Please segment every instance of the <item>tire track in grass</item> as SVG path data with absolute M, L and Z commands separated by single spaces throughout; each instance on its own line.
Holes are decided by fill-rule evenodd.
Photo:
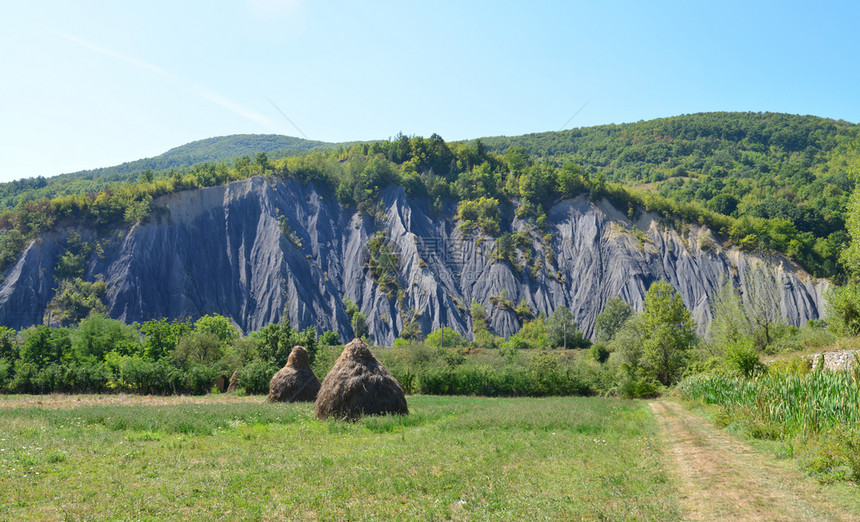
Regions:
M 707 421 L 671 401 L 650 401 L 649 405 L 662 430 L 661 435 L 666 446 L 685 519 L 696 520 L 860 520 L 858 514 L 848 513 L 831 504 L 814 491 L 814 485 L 798 472 L 790 472 L 775 465 L 743 442 L 717 429 Z

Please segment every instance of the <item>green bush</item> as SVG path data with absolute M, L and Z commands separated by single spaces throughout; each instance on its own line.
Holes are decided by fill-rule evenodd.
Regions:
M 108 366 L 102 363 L 95 364 L 79 363 L 64 365 L 53 363 L 39 369 L 33 363 L 17 362 L 14 376 L 8 385 L 8 389 L 12 392 L 41 394 L 52 393 L 100 393 L 108 390 L 109 383 L 113 380 L 113 375 Z M 6 363 L 7 378 L 11 373 L 11 365 Z M 4 364 L 0 360 L 0 373 L 2 373 Z
M 755 348 L 754 342 L 750 339 L 741 338 L 727 347 L 724 356 L 726 367 L 731 371 L 748 378 L 764 372 L 766 368 L 760 360 L 759 356 Z
M 320 336 L 319 341 L 319 346 L 333 346 L 341 344 L 339 336 L 336 332 L 330 331 L 326 331 Z
M 519 366 L 515 367 L 507 366 L 501 369 L 495 369 L 486 365 L 475 366 L 467 365 L 429 368 L 418 375 L 418 386 L 421 393 L 435 395 L 473 395 L 493 397 L 506 396 L 515 396 L 586 395 L 591 393 L 591 387 L 571 368 L 563 365 L 550 354 L 536 354 L 528 367 Z
M 656 397 L 659 393 L 659 385 L 653 380 L 642 377 L 629 377 L 623 381 L 619 387 L 619 393 L 623 398 L 634 399 L 643 399 Z
M 597 343 L 592 345 L 589 351 L 590 356 L 599 363 L 603 364 L 608 360 L 610 353 L 608 349 L 603 343 Z
M 182 387 L 184 392 L 196 395 L 202 395 L 207 393 L 212 389 L 214 380 L 222 373 L 217 367 L 203 364 L 192 364 L 183 372 Z
M 0 358 L 0 390 L 9 390 L 11 386 L 11 379 L 14 374 L 14 366 L 12 362 L 4 358 Z
M 174 393 L 183 391 L 182 380 L 182 371 L 168 363 L 166 359 L 162 359 L 156 362 L 136 356 L 125 356 L 111 362 L 117 366 L 121 385 L 127 389 L 139 393 L 156 394 L 160 395 Z
M 244 389 L 247 394 L 259 395 L 268 393 L 270 380 L 278 370 L 275 366 L 266 361 L 256 360 L 240 369 L 238 379 L 238 386 Z

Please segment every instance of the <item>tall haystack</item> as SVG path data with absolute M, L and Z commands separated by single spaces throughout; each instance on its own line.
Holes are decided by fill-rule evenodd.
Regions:
M 239 371 L 235 370 L 232 375 L 230 379 L 228 387 L 226 393 L 230 393 L 235 392 L 238 386 L 238 379 Z
M 289 402 L 314 401 L 320 389 L 320 383 L 310 366 L 308 351 L 303 346 L 295 346 L 288 358 L 287 364 L 278 372 L 274 375 L 270 382 L 270 390 L 266 402 Z
M 330 371 L 324 379 L 315 404 L 317 417 L 321 419 L 332 417 L 354 420 L 364 415 L 409 414 L 404 391 L 401 386 L 383 364 L 378 361 L 361 339 L 356 338 L 348 344 Z

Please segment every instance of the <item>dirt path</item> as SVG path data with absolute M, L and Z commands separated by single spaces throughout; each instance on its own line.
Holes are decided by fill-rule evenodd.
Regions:
M 663 430 L 662 435 L 670 457 L 685 519 L 692 520 L 860 520 L 858 515 L 846 512 L 828 503 L 812 480 L 806 479 L 798 472 L 792 472 L 757 453 L 745 443 L 717 429 L 710 423 L 670 401 L 651 401 L 649 405 Z

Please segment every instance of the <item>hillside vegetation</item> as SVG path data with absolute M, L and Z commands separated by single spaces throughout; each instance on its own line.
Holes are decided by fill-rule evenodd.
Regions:
M 808 258 L 804 263 L 819 275 L 831 277 L 840 271 L 833 263 L 833 249 L 845 242 L 843 211 L 854 184 L 850 173 L 857 170 L 860 163 L 858 125 L 823 118 L 772 113 L 702 113 L 620 125 L 610 125 L 520 136 L 483 138 L 482 142 L 491 150 L 502 153 L 510 149 L 521 150 L 532 156 L 551 159 L 557 163 L 572 161 L 610 181 L 656 193 L 679 203 L 694 202 L 716 212 L 739 218 L 769 218 L 789 221 L 801 233 L 829 239 L 826 243 L 820 241 L 815 255 L 824 261 L 820 264 Z
M 0 209 L 7 209 L 28 201 L 101 191 L 113 184 L 137 180 L 141 175 L 149 176 L 153 172 L 179 169 L 206 162 L 217 162 L 242 156 L 265 152 L 274 158 L 334 147 L 334 144 L 279 135 L 232 135 L 201 140 L 176 147 L 158 156 L 124 163 L 120 165 L 65 174 L 48 178 L 42 176 L 0 184 Z
M 88 184 L 74 176 L 56 182 L 56 198 L 33 199 L 27 192 L 8 189 L 6 199 L 20 202 L 0 215 L 0 269 L 16 259 L 26 241 L 62 222 L 71 220 L 103 231 L 146 218 L 156 197 L 176 191 L 225 183 L 256 175 L 277 176 L 315 183 L 343 203 L 363 211 L 373 209 L 381 188 L 401 184 L 410 197 L 428 198 L 438 211 L 455 204 L 463 230 L 504 238 L 501 244 L 513 246 L 499 255 L 513 257 L 517 238 L 506 238 L 503 217 L 514 211 L 517 217 L 533 220 L 538 230 L 545 226 L 547 208 L 560 199 L 587 192 L 595 201 L 605 197 L 632 216 L 642 211 L 653 211 L 682 222 L 706 224 L 724 239 L 748 250 L 777 250 L 792 257 L 816 276 L 841 278 L 845 273 L 838 256 L 847 242 L 843 213 L 854 182 L 849 173 L 857 166 L 857 126 L 813 117 L 766 114 L 714 113 L 513 138 L 491 138 L 468 143 L 447 143 L 436 134 L 429 138 L 400 136 L 388 141 L 356 144 L 325 152 L 315 152 L 274 160 L 264 151 L 219 163 L 207 162 L 180 169 L 144 173 L 130 181 L 112 183 L 99 192 L 82 191 Z M 184 156 L 195 158 L 238 150 L 204 140 Z

